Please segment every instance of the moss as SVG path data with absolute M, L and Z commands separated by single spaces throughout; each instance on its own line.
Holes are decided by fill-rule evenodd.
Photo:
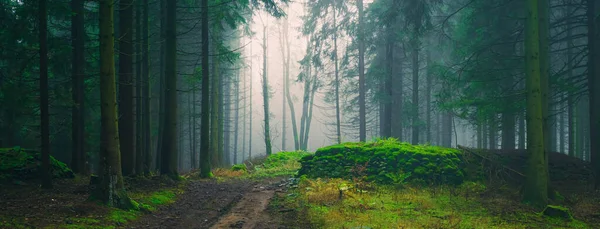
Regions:
M 290 176 L 295 175 L 300 167 L 301 167 L 300 160 L 304 157 L 311 154 L 307 152 L 301 151 L 294 151 L 290 152 L 281 152 L 268 156 L 263 163 L 254 167 L 254 170 L 251 171 L 249 176 L 252 178 L 276 177 L 281 176 Z
M 41 156 L 40 152 L 31 150 L 23 149 L 19 147 L 15 147 L 13 148 L 4 148 L 0 149 L 0 180 L 27 180 L 39 178 L 39 171 L 41 168 Z M 50 157 L 51 171 L 54 178 L 75 178 L 74 174 L 68 166 L 52 157 Z
M 234 171 L 240 171 L 247 172 L 247 168 L 245 164 L 236 164 L 232 166 L 231 170 Z
M 393 138 L 364 143 L 345 143 L 321 148 L 313 155 L 305 156 L 301 161 L 301 168 L 297 174 L 312 177 L 349 178 L 359 176 L 365 176 L 367 180 L 385 184 L 397 183 L 399 178 L 405 182 L 435 184 L 461 184 L 464 179 L 464 166 L 461 159 L 462 153 L 455 149 L 424 145 L 413 145 L 395 140 Z M 390 174 L 402 174 L 400 175 L 388 175 Z M 407 177 L 403 177 L 407 174 L 411 175 Z
M 558 218 L 571 221 L 573 218 L 569 209 L 565 207 L 558 206 L 552 205 L 548 205 L 544 210 L 542 213 L 546 216 L 553 218 Z

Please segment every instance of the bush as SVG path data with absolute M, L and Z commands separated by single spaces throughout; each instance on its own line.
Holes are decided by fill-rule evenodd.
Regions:
M 413 145 L 392 139 L 363 143 L 345 143 L 322 148 L 313 155 L 308 155 L 301 160 L 301 168 L 298 174 L 310 177 L 349 178 L 365 175 L 368 181 L 373 181 L 383 184 L 392 184 L 399 181 L 426 184 L 461 184 L 464 179 L 464 166 L 461 160 L 461 151 L 454 149 L 424 145 Z M 357 167 L 362 168 L 360 174 L 356 174 Z M 403 179 L 394 179 L 399 177 Z
M 37 151 L 22 149 L 18 146 L 13 148 L 6 148 L 0 149 L 0 180 L 14 180 L 12 179 L 25 180 L 39 178 L 39 171 L 41 168 L 41 153 Z M 54 178 L 72 178 L 75 176 L 69 167 L 65 164 L 57 160 L 52 156 L 50 157 L 51 171 Z

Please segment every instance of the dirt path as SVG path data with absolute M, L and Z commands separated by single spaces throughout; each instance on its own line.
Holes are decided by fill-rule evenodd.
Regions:
M 270 201 L 274 194 L 274 190 L 267 190 L 263 187 L 259 187 L 254 189 L 243 197 L 230 212 L 219 220 L 216 224 L 211 227 L 211 229 L 236 228 L 247 229 L 252 229 L 256 227 L 259 219 L 262 221 L 271 217 L 265 212 Z
M 139 220 L 129 225 L 125 225 L 121 228 L 187 228 L 191 229 L 202 228 L 246 228 L 250 229 L 261 228 L 280 228 L 276 222 L 272 220 L 266 210 L 269 203 L 280 183 L 281 179 L 275 180 L 267 180 L 258 182 L 245 180 L 233 180 L 222 182 L 212 181 L 193 181 L 175 203 L 150 214 L 144 216 Z

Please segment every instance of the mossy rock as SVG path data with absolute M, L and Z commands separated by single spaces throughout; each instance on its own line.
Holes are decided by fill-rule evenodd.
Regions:
M 543 215 L 554 218 L 558 218 L 570 221 L 573 219 L 572 215 L 569 209 L 565 207 L 557 206 L 553 205 L 549 205 L 544 209 L 543 214 Z
M 315 154 L 304 157 L 301 161 L 302 166 L 298 174 L 309 177 L 349 178 L 360 176 L 365 176 L 367 180 L 385 184 L 393 184 L 398 182 L 417 183 L 432 185 L 447 184 L 461 184 L 464 180 L 464 164 L 461 159 L 462 154 L 460 150 L 426 145 L 413 145 L 391 139 L 362 143 L 345 143 L 326 147 L 318 149 Z M 364 165 L 364 170 L 358 173 L 356 168 Z
M 33 150 L 22 149 L 18 146 L 13 148 L 0 148 L 0 181 L 19 180 L 26 180 L 35 179 L 40 177 L 41 161 L 41 153 Z M 54 178 L 74 178 L 74 174 L 70 168 L 65 164 L 57 160 L 52 156 L 50 157 L 51 171 Z

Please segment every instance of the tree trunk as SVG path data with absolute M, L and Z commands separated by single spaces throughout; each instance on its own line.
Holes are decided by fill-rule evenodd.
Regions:
M 201 107 L 201 128 L 200 159 L 200 178 L 207 178 L 212 177 L 210 158 L 211 153 L 210 152 L 211 148 L 209 143 L 210 137 L 210 126 L 209 126 L 211 117 L 210 106 L 210 99 L 209 64 L 209 35 L 208 12 L 208 0 L 201 0 L 201 8 L 202 12 L 201 16 L 202 32 L 201 38 L 202 42 L 202 58 L 201 62 L 202 78 L 201 82 L 202 86 Z
M 239 126 L 239 112 L 240 106 L 239 108 L 240 98 L 239 94 L 240 92 L 240 77 L 239 70 L 236 70 L 236 79 L 234 83 L 235 103 L 234 127 L 234 131 L 233 156 L 233 164 L 238 164 L 238 146 Z
M 39 0 L 39 53 L 40 57 L 39 61 L 40 69 L 40 78 L 39 82 L 40 96 L 40 104 L 41 152 L 42 165 L 41 176 L 41 187 L 45 189 L 52 189 L 52 174 L 50 164 L 50 147 L 49 102 L 48 79 L 48 53 L 47 32 L 48 34 L 47 21 L 48 14 L 47 11 L 47 0 Z
M 588 63 L 588 85 L 589 99 L 590 141 L 590 150 L 591 162 L 594 169 L 595 179 L 595 188 L 600 187 L 600 142 L 596 141 L 600 138 L 600 118 L 600 68 L 597 63 L 600 62 L 600 46 L 597 42 L 600 37 L 600 20 L 597 15 L 600 13 L 600 3 L 597 1 L 588 0 L 587 5 L 588 9 L 587 13 L 588 19 Z
M 229 126 L 230 118 L 230 93 L 231 87 L 230 76 L 225 76 L 227 77 L 222 77 L 221 88 L 221 94 L 220 105 L 222 109 L 220 121 L 220 129 L 222 133 L 220 143 L 224 144 L 218 144 L 222 147 L 220 151 L 222 156 L 222 162 L 224 166 L 229 166 L 231 162 L 230 157 L 230 130 Z
M 502 115 L 502 139 L 501 148 L 504 150 L 514 150 L 515 148 L 515 117 L 513 112 L 512 114 L 512 111 L 505 110 L 505 111 Z
M 84 82 L 85 76 L 85 39 L 84 16 L 84 0 L 71 0 L 71 6 L 73 13 L 71 19 L 71 34 L 73 51 L 72 68 L 72 97 L 73 101 L 72 114 L 72 148 L 71 169 L 76 173 L 87 173 L 86 162 L 85 139 L 85 100 L 84 96 L 85 86 Z
M 364 142 L 366 141 L 366 94 L 365 63 L 364 59 L 365 51 L 365 38 L 363 21 L 364 16 L 363 7 L 363 0 L 357 0 L 358 14 L 358 44 L 359 54 L 358 58 L 359 60 L 358 64 L 359 72 L 359 95 L 358 99 L 359 107 L 359 141 Z
M 280 42 L 282 49 L 282 56 L 284 56 L 284 86 L 285 94 L 284 92 L 285 99 L 290 110 L 290 117 L 292 125 L 292 129 L 293 133 L 295 150 L 299 150 L 300 149 L 298 132 L 294 106 L 293 101 L 291 94 L 289 90 L 290 86 L 289 74 L 290 62 L 290 55 L 289 30 L 289 23 L 287 18 L 285 17 L 283 27 L 283 33 L 281 36 Z M 284 118 L 284 124 L 285 122 L 285 116 Z
M 270 127 L 270 123 L 269 100 L 267 74 L 267 40 L 266 36 L 267 26 L 264 26 L 263 29 L 263 73 L 262 80 L 263 78 L 263 84 L 262 88 L 263 92 L 264 114 L 264 133 L 266 152 L 267 156 L 271 155 L 271 146 Z
M 142 62 L 143 98 L 143 128 L 144 140 L 143 147 L 145 150 L 144 174 L 149 175 L 151 170 L 152 158 L 152 154 L 151 121 L 151 112 L 150 105 L 151 107 L 150 86 L 150 80 L 149 49 L 149 13 L 148 15 L 149 5 L 148 0 L 143 0 L 142 25 L 142 32 L 143 36 L 142 45 Z
M 529 155 L 528 173 L 526 177 L 527 181 L 524 186 L 524 200 L 538 206 L 545 206 L 548 200 L 548 177 L 546 155 L 544 148 L 544 123 L 542 85 L 542 65 L 539 54 L 542 48 L 540 39 L 539 14 L 541 1 L 535 0 L 527 0 L 528 15 L 526 26 L 526 36 L 525 51 L 527 76 L 526 81 L 527 103 L 527 147 Z
M 433 77 L 429 71 L 429 69 L 431 66 L 431 60 L 430 53 L 428 50 L 427 55 L 427 63 L 426 84 L 427 82 L 426 91 L 426 141 L 427 143 L 431 143 L 431 109 L 432 109 L 431 104 L 431 91 L 433 87 L 432 83 L 432 79 Z
M 488 124 L 489 132 L 489 139 L 490 149 L 496 149 L 497 145 L 496 138 L 497 131 L 496 126 L 496 116 L 494 115 L 488 120 L 489 126 Z
M 338 33 L 337 24 L 336 6 L 334 4 L 333 9 L 333 26 L 334 32 L 333 30 L 334 51 L 335 85 L 335 94 L 336 124 L 336 128 L 337 144 L 341 144 L 342 141 L 341 136 L 341 118 L 340 101 L 339 88 L 340 86 L 338 56 L 338 50 L 337 37 Z M 287 61 L 289 62 L 289 56 Z M 289 63 L 288 67 L 289 70 Z M 289 54 L 289 49 L 288 52 Z
M 418 95 L 419 87 L 419 43 L 417 34 L 413 34 L 412 42 L 411 43 L 412 47 L 412 51 L 411 55 L 412 59 L 412 110 L 412 134 L 411 143 L 414 145 L 419 144 L 419 100 Z M 421 27 L 419 22 L 417 22 L 415 27 L 417 28 Z
M 526 149 L 526 136 L 526 130 L 525 128 L 526 124 L 525 120 L 526 118 L 526 114 L 525 112 L 521 112 L 521 114 L 519 117 L 519 136 L 518 142 L 519 140 L 519 144 L 518 148 L 521 149 Z
M 121 0 L 119 3 L 119 85 L 119 99 L 118 103 L 119 107 L 119 130 L 122 161 L 122 169 L 123 175 L 128 176 L 134 174 L 135 160 L 135 135 L 135 112 L 133 70 L 133 0 Z
M 137 134 L 135 135 L 136 141 L 135 174 L 139 175 L 143 175 L 143 165 L 145 157 L 142 155 L 148 151 L 144 148 L 143 139 L 144 135 L 143 126 L 143 119 L 142 112 L 143 108 L 142 85 L 142 65 L 141 57 L 142 47 L 142 35 L 141 10 L 142 12 L 141 4 L 137 3 L 135 7 L 136 22 L 135 31 L 135 42 L 136 46 L 135 51 L 136 69 L 135 74 L 136 82 L 135 86 L 136 92 L 135 102 L 136 106 L 135 112 L 136 116 L 135 128 Z
M 211 138 L 211 166 L 216 167 L 220 167 L 219 148 L 218 144 L 219 142 L 219 135 L 222 133 L 219 133 L 219 114 L 220 110 L 219 105 L 219 89 L 220 77 L 221 77 L 218 73 L 218 68 L 217 66 L 219 61 L 217 57 L 212 57 L 212 64 L 211 66 L 214 80 L 212 81 L 211 90 L 211 107 L 212 105 L 211 114 L 211 124 L 210 126 L 211 130 L 210 134 Z M 216 48 L 213 46 L 213 52 L 216 52 Z
M 159 123 L 157 143 L 156 156 L 156 166 L 159 171 L 162 164 L 161 158 L 162 158 L 161 152 L 162 153 L 164 134 L 165 121 L 166 103 L 166 93 L 165 84 L 166 80 L 165 71 L 165 63 L 166 41 L 165 43 L 167 26 L 166 19 L 166 4 L 167 0 L 160 0 L 160 27 L 161 25 L 160 32 L 160 84 L 159 91 L 160 89 L 159 108 Z
M 97 180 L 97 182 L 91 182 L 93 190 L 89 198 L 93 200 L 99 200 L 108 206 L 129 209 L 134 207 L 133 203 L 129 198 L 125 190 L 121 167 L 121 162 L 119 140 L 117 109 L 115 78 L 114 53 L 114 43 L 113 0 L 100 0 L 99 12 L 100 26 L 100 80 L 101 126 L 100 160 L 99 179 L 92 177 L 92 181 Z
M 167 2 L 166 7 L 166 23 L 165 78 L 165 103 L 166 101 L 165 112 L 164 132 L 161 153 L 161 157 L 162 161 L 161 166 L 161 174 L 166 175 L 177 180 L 178 174 L 178 143 L 177 138 L 178 122 L 177 111 L 178 107 L 177 90 L 177 79 L 176 60 L 177 56 L 176 49 L 176 0 L 172 0 Z
M 250 92 L 249 93 L 249 127 L 248 138 L 249 136 L 248 145 L 248 160 L 252 160 L 252 138 L 253 134 L 252 129 L 253 118 L 252 117 L 253 111 L 252 106 L 253 78 L 253 65 L 252 56 L 253 54 L 252 45 L 250 45 L 250 76 L 249 83 L 250 87 L 249 88 Z

